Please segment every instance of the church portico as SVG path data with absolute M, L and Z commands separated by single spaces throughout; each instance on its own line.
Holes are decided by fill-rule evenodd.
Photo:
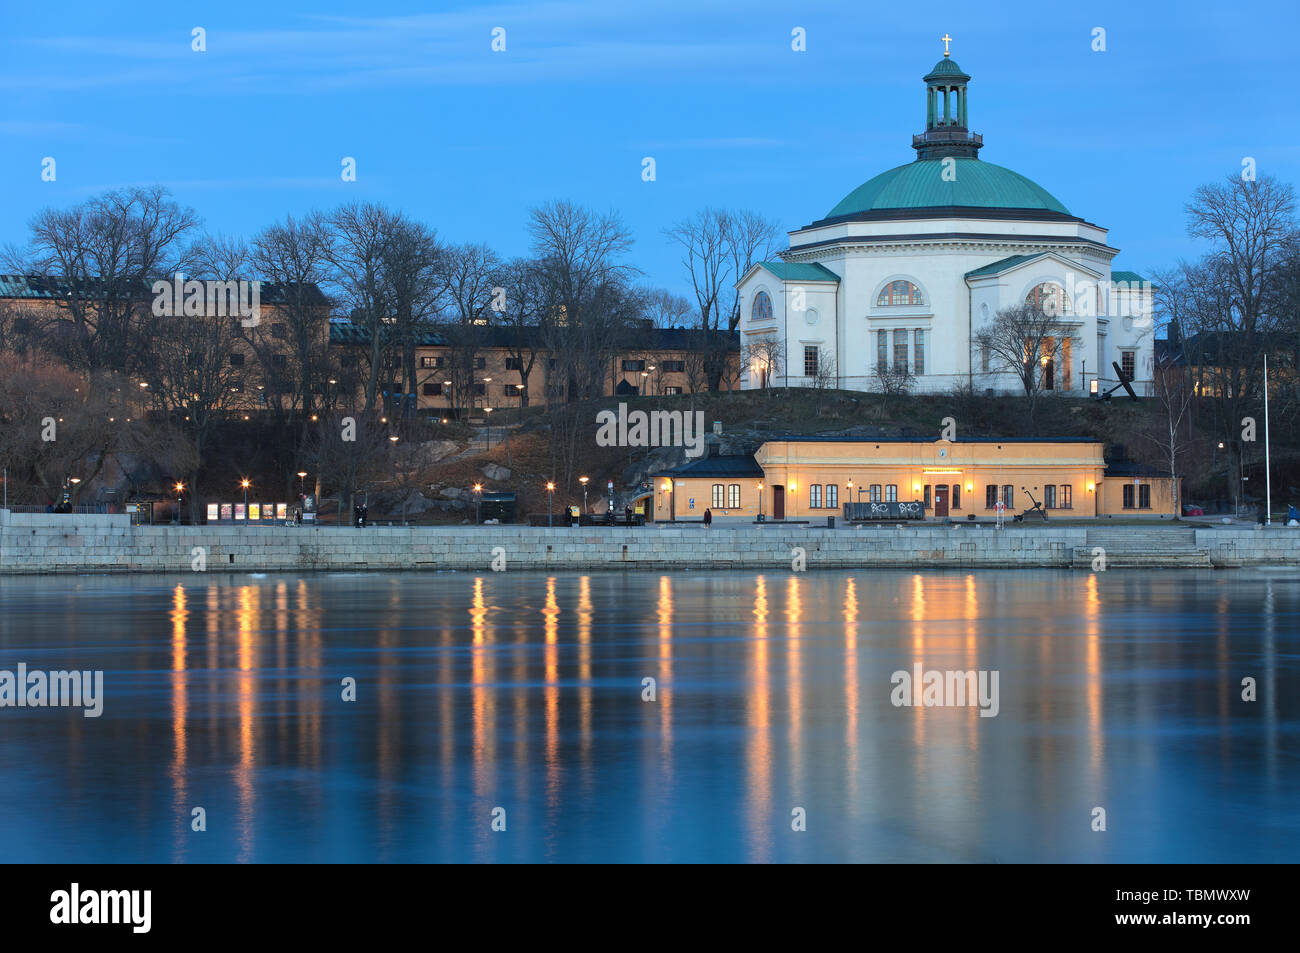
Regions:
M 1053 307 L 1059 333 L 1047 338 L 1057 349 L 1043 365 L 1047 390 L 1086 393 L 1091 379 L 1114 380 L 1109 361 L 1120 358 L 1139 388 L 1150 379 L 1151 343 L 1151 285 L 1130 271 L 1112 276 L 1111 263 L 1120 251 L 1108 244 L 1108 230 L 1072 214 L 1044 188 L 1015 172 L 977 158 L 984 140 L 968 130 L 968 77 L 946 54 L 926 78 L 926 131 L 912 140 L 916 160 L 878 175 L 852 191 L 822 218 L 790 233 L 790 245 L 777 262 L 759 263 L 741 278 L 741 344 L 750 359 L 741 386 L 821 386 L 920 393 L 947 392 L 958 384 L 982 391 L 1010 392 L 1021 388 L 1017 374 L 985 353 L 978 343 L 1004 310 L 1024 306 Z M 758 341 L 767 357 L 758 368 L 752 358 Z

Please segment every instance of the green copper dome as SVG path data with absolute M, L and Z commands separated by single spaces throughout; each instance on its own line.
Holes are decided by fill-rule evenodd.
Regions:
M 890 210 L 911 210 L 932 207 L 960 207 L 1038 210 L 1070 215 L 1064 205 L 1046 190 L 1029 179 L 1003 167 L 974 158 L 953 157 L 951 171 L 945 176 L 945 158 L 920 159 L 877 175 L 851 192 L 827 214 L 827 218 Z
M 965 80 L 969 80 L 970 76 L 964 73 L 955 61 L 949 58 L 944 58 L 937 63 L 930 73 L 923 78 L 926 82 L 947 77 L 959 77 Z

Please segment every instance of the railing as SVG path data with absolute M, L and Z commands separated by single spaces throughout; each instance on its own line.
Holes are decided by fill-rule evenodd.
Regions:
M 844 504 L 844 520 L 849 521 L 896 520 L 923 520 L 925 515 L 924 504 L 920 501 L 903 502 L 895 501 L 893 502 L 857 502 Z
M 124 513 L 121 504 L 95 503 L 97 504 L 77 504 L 66 512 L 80 514 L 97 514 Z M 55 513 L 53 506 L 45 504 L 9 504 L 6 508 L 10 511 L 16 513 Z

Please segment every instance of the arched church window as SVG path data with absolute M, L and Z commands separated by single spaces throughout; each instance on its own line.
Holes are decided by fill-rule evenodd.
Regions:
M 1044 282 L 1031 290 L 1025 299 L 1026 303 L 1036 309 L 1042 311 L 1049 316 L 1071 313 L 1072 308 L 1070 298 L 1061 286 L 1051 282 Z
M 754 298 L 752 308 L 752 321 L 770 320 L 773 316 L 773 311 L 771 301 L 769 295 L 763 291 L 759 291 Z
M 911 282 L 906 280 L 896 280 L 888 283 L 880 292 L 877 302 L 877 307 L 902 306 L 918 306 L 924 304 L 923 296 L 919 288 Z

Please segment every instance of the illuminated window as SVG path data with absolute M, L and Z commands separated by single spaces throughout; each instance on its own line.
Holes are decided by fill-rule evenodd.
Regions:
M 838 486 L 835 484 L 828 484 L 825 491 L 826 501 L 826 508 L 838 509 Z
M 1054 283 L 1045 282 L 1032 289 L 1026 297 L 1026 303 L 1050 316 L 1071 313 L 1072 309 L 1069 297 L 1061 286 Z
M 877 307 L 902 306 L 919 306 L 924 304 L 923 296 L 918 287 L 908 280 L 896 280 L 888 283 L 880 292 L 877 302 Z
M 712 487 L 712 507 L 719 509 L 724 508 L 724 502 L 725 484 L 714 484 Z
M 728 487 L 728 495 L 727 508 L 740 508 L 740 484 L 730 484 Z
M 772 303 L 768 294 L 763 291 L 759 291 L 755 296 L 752 308 L 752 320 L 757 321 L 768 320 L 772 319 L 773 315 Z

